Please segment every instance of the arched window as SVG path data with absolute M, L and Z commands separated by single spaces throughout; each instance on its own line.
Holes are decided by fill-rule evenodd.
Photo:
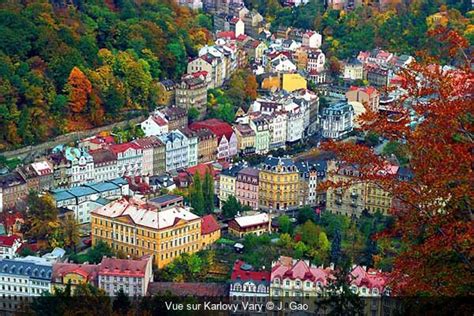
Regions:
M 357 294 L 358 290 L 357 286 L 353 285 L 351 287 L 351 291 L 355 294 Z

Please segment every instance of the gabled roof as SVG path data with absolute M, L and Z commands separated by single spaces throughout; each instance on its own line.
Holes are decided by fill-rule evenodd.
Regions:
M 231 137 L 234 132 L 231 125 L 225 122 L 218 119 L 209 119 L 207 120 L 192 123 L 189 127 L 190 129 L 194 130 L 198 130 L 203 128 L 207 128 L 217 136 L 219 142 L 224 135 L 228 141 Z
M 264 271 L 255 271 L 252 266 L 240 260 L 236 260 L 232 271 L 231 278 L 232 281 L 253 281 L 257 283 L 269 283 L 271 275 L 270 272 Z
M 117 144 L 111 145 L 109 148 L 116 154 L 124 152 L 130 149 L 132 149 L 136 150 L 141 148 L 136 144 L 132 142 L 126 142 L 128 143 Z
M 144 277 L 146 272 L 147 265 L 149 262 L 149 258 L 148 257 L 137 260 L 125 259 L 107 258 L 103 258 L 99 265 L 98 272 L 99 275 L 111 275 L 131 277 Z

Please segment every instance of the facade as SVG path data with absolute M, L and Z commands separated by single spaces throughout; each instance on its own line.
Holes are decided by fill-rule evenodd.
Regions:
M 213 215 L 209 214 L 210 215 L 205 215 L 202 219 L 201 228 L 201 232 L 202 248 L 204 249 L 215 243 L 221 236 L 221 231 L 219 223 L 217 221 Z
M 302 46 L 308 47 L 314 49 L 318 49 L 321 47 L 322 43 L 322 35 L 314 31 L 306 31 L 302 36 Z
M 0 211 L 8 210 L 13 208 L 21 203 L 26 197 L 28 193 L 28 188 L 26 182 L 19 172 L 15 171 L 4 175 L 0 175 Z
M 135 143 L 129 142 L 130 143 L 116 144 L 112 145 L 108 148 L 117 156 L 117 177 L 128 176 L 133 176 L 142 174 L 143 153 L 141 147 Z
M 246 167 L 238 172 L 235 184 L 235 196 L 242 205 L 251 207 L 254 210 L 258 210 L 259 206 L 259 170 L 255 168 Z
M 53 184 L 53 166 L 47 161 L 39 161 L 17 168 L 17 170 L 26 182 L 28 191 L 34 190 L 32 191 L 41 192 L 47 190 L 51 188 Z
M 184 168 L 188 166 L 189 152 L 189 145 L 187 137 L 183 133 L 178 130 L 176 130 L 164 135 L 159 137 L 161 141 L 165 144 L 166 170 L 167 172 L 181 168 Z
M 248 314 L 248 311 L 243 310 L 242 305 L 243 302 L 260 304 L 265 304 L 270 293 L 270 272 L 264 271 L 257 271 L 250 265 L 238 259 L 234 264 L 231 276 L 229 292 L 230 302 L 232 304 L 237 304 L 239 308 L 235 314 Z M 260 313 L 267 313 L 263 309 Z M 251 314 L 259 314 L 258 312 L 254 312 Z
M 269 151 L 270 141 L 270 125 L 267 119 L 263 115 L 255 118 L 250 119 L 249 124 L 255 133 L 255 153 L 260 154 L 264 154 Z
M 0 302 L 2 302 L 2 310 L 11 311 L 17 311 L 25 302 L 30 297 L 36 297 L 51 290 L 52 264 L 42 258 L 29 256 L 24 258 L 6 259 L 0 260 Z
M 190 212 L 190 208 L 178 206 L 160 210 L 154 205 L 132 198 L 123 198 L 113 203 L 91 212 L 92 220 L 92 244 L 95 245 L 99 240 L 103 240 L 116 251 L 121 251 L 132 257 L 139 257 L 152 254 L 155 266 L 162 268 L 183 253 L 194 253 L 202 249 L 201 226 L 201 218 Z
M 316 168 L 306 162 L 302 161 L 296 163 L 297 168 L 299 172 L 300 178 L 300 183 L 299 190 L 300 188 L 299 198 L 299 202 L 300 206 L 317 206 L 317 187 L 318 177 Z
M 155 113 L 165 119 L 168 123 L 168 132 L 181 128 L 188 126 L 188 116 L 186 108 L 187 107 L 171 106 Z
M 238 151 L 243 155 L 247 155 L 255 153 L 255 139 L 256 135 L 253 129 L 247 124 L 239 124 L 233 126 L 237 139 Z
M 269 214 L 265 213 L 257 213 L 257 214 L 246 216 L 238 216 L 233 219 L 228 223 L 229 227 L 229 233 L 237 237 L 242 238 L 249 234 L 254 234 L 258 236 L 271 232 L 271 220 Z
M 0 236 L 0 259 L 12 259 L 16 257 L 17 253 L 20 248 L 22 244 L 22 241 L 20 237 L 13 235 L 9 236 Z
M 320 120 L 322 128 L 322 136 L 326 138 L 336 139 L 340 139 L 352 131 L 354 126 L 354 111 L 353 107 L 349 104 L 345 102 L 342 102 L 331 105 L 323 110 Z
M 206 110 L 207 98 L 207 90 L 208 86 L 204 75 L 202 74 L 190 74 L 182 77 L 181 83 L 177 86 L 176 91 L 176 97 L 175 102 L 176 106 L 188 109 L 192 107 L 197 109 L 201 114 Z M 169 130 L 173 130 L 170 127 Z
M 116 295 L 118 291 L 122 290 L 127 296 L 145 296 L 148 290 L 149 283 L 153 281 L 152 262 L 152 256 L 144 256 L 144 257 L 136 260 L 109 258 L 103 258 L 97 269 L 98 287 L 104 290 L 107 295 L 112 296 Z
M 236 192 L 236 184 L 237 174 L 245 166 L 238 164 L 227 169 L 222 171 L 219 176 L 219 195 L 220 207 L 222 208 L 223 203 L 227 200 L 229 196 L 235 196 Z
M 142 168 L 141 175 L 145 175 L 147 176 L 154 175 L 155 163 L 155 158 L 161 159 L 156 156 L 156 148 L 163 147 L 162 142 L 158 138 L 154 136 L 149 136 L 151 137 L 146 137 L 135 140 L 134 143 L 138 145 L 142 150 L 143 159 L 142 164 Z M 155 164 L 163 163 L 159 159 Z
M 77 286 L 83 284 L 91 284 L 97 287 L 97 275 L 98 265 L 94 264 L 82 264 L 68 263 L 58 262 L 53 264 L 52 277 L 52 292 L 54 292 L 58 289 L 64 289 L 69 283 L 73 292 Z
M 344 69 L 343 78 L 346 80 L 363 80 L 364 78 L 364 68 L 362 63 L 356 58 L 350 58 L 344 65 Z
M 188 167 L 194 166 L 198 164 L 198 137 L 197 133 L 186 127 L 187 128 L 184 128 L 180 129 L 181 133 L 185 135 L 188 140 Z
M 325 61 L 325 55 L 322 51 L 318 49 L 319 50 L 312 50 L 308 52 L 308 56 L 307 71 L 311 73 L 312 72 L 314 71 L 319 73 L 320 72 L 324 71 Z
M 222 59 L 218 57 L 213 56 L 209 54 L 205 54 L 190 61 L 187 66 L 187 73 L 190 74 L 204 72 L 208 73 L 206 77 L 208 83 L 207 87 L 213 89 L 222 86 L 225 76 L 224 78 L 225 73 L 223 71 L 222 63 Z
M 286 135 L 287 137 L 286 141 L 289 143 L 293 143 L 298 141 L 302 139 L 304 134 L 304 114 L 305 114 L 301 108 L 298 108 L 293 111 L 287 114 L 287 131 Z M 308 113 L 309 115 L 309 110 Z
M 259 174 L 259 198 L 260 208 L 270 210 L 283 211 L 299 207 L 299 174 L 298 170 L 293 162 L 290 158 L 286 158 L 268 157 L 263 164 Z
M 118 172 L 117 167 L 117 157 L 113 151 L 107 148 L 99 148 L 101 149 L 90 150 L 90 155 L 92 156 L 94 164 L 95 176 L 96 181 L 100 182 L 104 181 L 111 180 L 117 177 Z
M 383 87 L 381 88 L 388 86 L 389 82 L 390 72 L 387 68 L 375 66 L 368 66 L 367 68 L 366 66 L 367 79 L 370 84 L 377 87 Z
M 198 139 L 198 163 L 204 163 L 208 162 L 215 161 L 217 157 L 217 136 L 208 129 L 204 128 L 196 131 Z
M 308 261 L 294 259 L 290 257 L 281 256 L 278 260 L 272 263 L 270 293 L 270 298 L 289 297 L 297 297 L 304 298 L 322 296 L 324 289 L 324 287 L 328 285 L 328 280 L 332 273 L 332 269 L 325 269 L 311 265 L 310 265 Z
M 270 115 L 270 140 L 269 149 L 272 150 L 280 148 L 284 148 L 287 140 L 287 134 L 288 114 L 284 111 L 280 111 L 274 112 Z
M 195 131 L 205 128 L 209 129 L 212 133 L 216 135 L 218 143 L 217 152 L 217 159 L 229 159 L 237 155 L 237 137 L 234 132 L 231 125 L 227 123 L 217 119 L 209 119 L 203 121 L 195 122 L 190 125 L 189 128 Z
M 153 145 L 153 175 L 159 175 L 165 172 L 166 170 L 166 147 L 164 143 L 158 138 L 157 137 L 157 141 L 155 145 Z

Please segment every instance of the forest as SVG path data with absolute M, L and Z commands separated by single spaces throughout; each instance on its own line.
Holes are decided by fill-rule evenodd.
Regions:
M 197 49 L 210 41 L 211 18 L 203 14 L 194 13 L 167 0 L 134 1 L 130 0 L 106 1 L 95 0 L 87 1 L 74 1 L 74 6 L 68 1 L 10 1 L 0 3 L 0 105 L 0 145 L 0 151 L 44 141 L 53 136 L 115 121 L 154 107 L 159 90 L 156 83 L 165 78 L 177 79 L 185 72 L 188 57 L 197 55 Z

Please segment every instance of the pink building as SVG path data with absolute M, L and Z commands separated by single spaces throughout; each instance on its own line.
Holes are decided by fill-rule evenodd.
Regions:
M 259 179 L 258 181 L 259 174 L 259 170 L 254 168 L 247 167 L 238 172 L 236 181 L 235 192 L 237 200 L 243 205 L 249 206 L 253 209 L 257 211 L 259 203 L 258 194 Z

